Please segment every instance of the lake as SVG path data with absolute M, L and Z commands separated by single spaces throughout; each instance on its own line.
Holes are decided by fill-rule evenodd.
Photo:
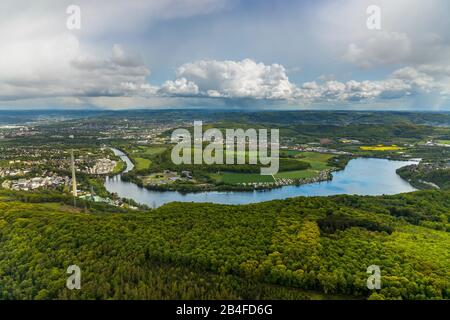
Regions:
M 105 186 L 108 191 L 116 193 L 123 198 L 130 198 L 137 202 L 154 208 L 173 201 L 188 202 L 207 202 L 225 204 L 244 204 L 260 202 L 278 199 L 284 199 L 299 196 L 325 196 L 342 194 L 361 195 L 372 195 L 395 194 L 413 191 L 417 190 L 395 173 L 397 169 L 404 166 L 417 163 L 417 161 L 397 161 L 373 158 L 358 158 L 350 160 L 345 169 L 334 173 L 332 180 L 296 186 L 292 185 L 265 191 L 241 192 L 219 192 L 183 193 L 172 191 L 154 191 L 142 188 L 131 182 L 121 181 L 121 175 L 106 178 Z M 117 149 L 113 149 L 114 153 L 127 163 L 127 172 L 133 169 L 134 165 L 126 155 Z

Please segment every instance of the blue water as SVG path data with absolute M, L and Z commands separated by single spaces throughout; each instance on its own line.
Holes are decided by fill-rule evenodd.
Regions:
M 395 194 L 413 191 L 417 190 L 395 173 L 398 168 L 417 162 L 413 161 L 399 161 L 371 158 L 358 158 L 350 161 L 344 170 L 334 173 L 331 181 L 318 182 L 299 186 L 285 186 L 281 188 L 265 191 L 241 192 L 207 192 L 183 194 L 179 192 L 169 191 L 153 191 L 142 188 L 133 183 L 122 181 L 120 175 L 105 179 L 105 186 L 108 191 L 117 193 L 120 197 L 132 199 L 137 202 L 152 207 L 158 207 L 166 203 L 175 201 L 188 202 L 206 202 L 226 204 L 243 204 L 260 202 L 278 199 L 284 199 L 299 196 L 325 196 L 341 194 L 370 195 Z M 127 172 L 133 168 L 131 161 L 121 151 L 115 150 L 113 151 L 128 163 Z

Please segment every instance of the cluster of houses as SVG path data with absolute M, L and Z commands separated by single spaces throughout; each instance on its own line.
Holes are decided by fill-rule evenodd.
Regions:
M 277 186 L 278 185 L 274 182 L 250 182 L 248 183 L 240 183 L 241 185 L 246 186 L 252 187 L 253 186 L 255 188 L 266 187 L 270 188 L 271 187 Z
M 0 168 L 0 178 L 6 177 L 10 177 L 23 176 L 31 172 L 31 170 L 27 169 L 20 169 L 4 168 Z
M 168 170 L 163 170 L 165 171 L 161 173 L 157 173 L 151 176 L 148 182 L 149 187 L 150 186 L 154 186 L 168 184 L 172 183 L 176 181 L 185 180 L 189 180 L 193 179 L 192 172 L 190 171 L 182 171 L 180 176 L 177 172 L 176 172 Z
M 450 144 L 446 144 L 433 141 L 434 140 L 428 140 L 430 141 L 426 141 L 425 146 L 432 146 L 445 147 L 449 147 L 450 149 Z
M 311 143 L 307 145 L 309 146 L 300 145 L 292 146 L 282 146 L 281 149 L 293 150 L 305 152 L 313 152 L 330 154 L 341 155 L 352 155 L 350 152 L 342 151 L 321 146 L 316 146 L 312 145 L 315 143 Z
M 37 132 L 33 127 L 23 126 L 9 125 L 5 125 L 7 126 L 0 126 L 1 134 L 1 138 L 5 138 L 26 137 L 38 134 L 38 130 Z
M 68 168 L 70 164 L 69 164 L 65 158 L 61 160 L 47 160 L 31 161 L 11 160 L 8 167 L 0 167 L 0 178 L 5 177 L 17 177 L 24 176 L 29 173 L 33 167 L 38 167 L 45 164 L 50 165 L 55 169 L 64 170 Z M 97 159 L 94 163 L 89 164 L 85 162 L 77 161 L 79 163 L 76 171 L 81 171 L 88 174 L 99 175 L 104 175 L 112 173 L 117 165 L 116 161 L 106 158 Z
M 450 169 L 450 160 L 446 162 L 442 161 L 443 162 L 429 162 L 431 163 L 424 162 L 420 162 L 420 163 L 416 168 L 424 172 L 430 172 L 436 170 L 441 170 Z
M 9 180 L 5 180 L 2 184 L 2 188 L 7 189 L 19 191 L 26 191 L 33 190 L 41 188 L 56 188 L 62 185 L 66 185 L 70 183 L 69 177 L 51 176 L 44 177 L 36 177 L 28 179 Z
M 125 125 L 117 126 L 98 132 L 102 136 L 97 138 L 97 140 L 107 140 L 117 138 L 128 140 L 135 140 L 139 144 L 149 144 L 154 143 L 158 144 L 163 143 L 170 143 L 170 137 L 161 135 L 163 133 L 176 127 L 182 126 L 184 124 L 163 124 L 153 123 L 151 128 L 131 127 L 127 124 Z M 128 122 L 126 119 L 123 121 Z
M 61 150 L 53 149 L 32 148 L 12 147 L 4 147 L 0 149 L 0 159 L 5 160 L 10 160 L 14 163 L 19 163 L 21 162 L 25 164 L 31 160 L 25 161 L 27 160 L 17 160 L 17 158 L 28 159 L 42 159 L 55 158 L 59 157 L 64 154 Z
M 346 144 L 361 144 L 361 141 L 354 139 L 350 139 L 342 138 L 344 139 L 340 139 L 339 142 Z
M 91 167 L 86 168 L 85 172 L 89 174 L 102 175 L 109 174 L 113 172 L 117 164 L 117 162 L 113 160 L 111 160 L 107 158 L 102 158 L 97 160 L 95 164 Z
M 342 151 L 334 149 L 327 148 L 323 147 L 307 147 L 303 149 L 303 151 L 308 152 L 312 152 L 325 153 L 339 155 L 351 155 L 351 153 L 350 152 Z
M 276 184 L 281 186 L 284 185 L 289 185 L 294 183 L 295 181 L 294 179 L 288 178 L 276 178 L 278 179 L 274 179 L 276 180 Z
M 241 185 L 246 186 L 248 186 L 256 188 L 266 187 L 268 188 L 281 186 L 294 184 L 295 182 L 295 180 L 294 179 L 286 178 L 274 178 L 275 181 L 273 182 L 257 182 L 245 183 L 241 183 Z
M 115 199 L 115 200 L 108 198 L 104 198 L 96 195 L 85 193 L 87 194 L 80 195 L 78 198 L 88 201 L 90 201 L 98 203 L 104 203 L 108 204 L 112 206 L 121 207 L 126 207 L 133 210 L 139 209 L 137 207 L 130 205 L 126 205 L 123 201 L 119 199 Z

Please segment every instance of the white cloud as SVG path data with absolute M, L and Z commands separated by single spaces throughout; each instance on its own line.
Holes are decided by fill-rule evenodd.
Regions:
M 127 94 L 132 86 L 139 87 L 146 84 L 146 77 L 150 74 L 150 70 L 140 62 L 139 56 L 128 56 L 121 46 L 115 44 L 111 58 L 102 59 L 82 53 L 78 39 L 70 34 L 62 34 L 52 37 L 45 36 L 29 41 L 12 41 L 0 43 L 0 100 L 12 100 L 42 97 L 95 96 L 118 96 Z
M 158 89 L 146 83 L 150 71 L 138 54 L 132 53 L 117 44 L 106 45 L 97 43 L 105 37 L 114 39 L 118 34 L 125 32 L 140 32 L 146 26 L 157 21 L 206 14 L 219 10 L 224 4 L 224 0 L 194 0 L 180 1 L 176 0 L 152 1 L 140 0 L 125 2 L 119 0 L 103 1 L 93 1 L 81 0 L 76 3 L 81 9 L 81 30 L 71 31 L 66 28 L 67 8 L 68 4 L 60 1 L 48 0 L 33 2 L 18 0 L 3 0 L 0 14 L 0 100 L 11 102 L 23 99 L 27 100 L 48 98 L 54 100 L 66 97 L 85 97 L 142 95 L 146 96 L 155 95 Z M 107 46 L 112 46 L 112 52 L 105 52 Z
M 63 97 L 96 98 L 88 100 L 99 102 L 110 101 L 99 97 L 129 97 L 134 99 L 121 99 L 121 103 L 151 98 L 168 97 L 198 97 L 265 100 L 288 100 L 302 102 L 345 102 L 372 101 L 376 99 L 396 99 L 416 94 L 436 92 L 440 94 L 448 94 L 450 90 L 450 70 L 448 65 L 422 65 L 416 68 L 406 67 L 395 70 L 387 79 L 375 81 L 359 81 L 351 80 L 344 82 L 338 81 L 326 76 L 320 77 L 321 81 L 306 82 L 299 86 L 292 84 L 289 80 L 284 67 L 279 64 L 266 65 L 249 59 L 238 61 L 201 60 L 181 65 L 176 72 L 177 79 L 165 81 L 160 87 L 151 85 L 146 81 L 151 72 L 143 63 L 139 55 L 127 53 L 121 45 L 113 45 L 110 58 L 101 58 L 91 55 L 82 54 L 77 40 L 72 35 L 52 41 L 46 41 L 44 50 L 40 46 L 41 42 L 26 44 L 30 47 L 23 48 L 35 53 L 33 57 L 13 55 L 14 50 L 0 50 L 2 72 L 0 78 L 1 100 L 14 100 L 26 98 L 52 97 L 65 98 Z M 61 50 L 61 40 L 65 44 Z
M 439 76 L 450 77 L 450 65 L 447 65 L 428 64 L 424 65 L 420 65 L 418 68 L 418 71 L 428 74 L 436 76 Z
M 113 44 L 112 55 L 112 61 L 116 64 L 120 66 L 129 67 L 137 67 L 142 66 L 143 62 L 140 56 L 136 54 L 133 55 L 127 54 L 122 46 L 117 44 Z
M 319 101 L 334 102 L 357 101 L 372 100 L 378 98 L 391 98 L 404 96 L 409 94 L 408 91 L 412 87 L 399 79 L 388 79 L 390 80 L 376 81 L 359 81 L 351 80 L 346 82 L 332 81 L 327 81 L 321 84 L 314 82 L 305 83 L 302 87 L 297 90 L 295 96 L 299 99 L 311 102 L 321 102 Z
M 335 56 L 343 57 L 342 62 L 347 62 L 362 68 L 388 67 L 392 65 L 396 68 L 403 66 L 409 66 L 416 67 L 423 64 L 450 64 L 450 52 L 449 31 L 450 21 L 447 16 L 450 8 L 450 2 L 443 0 L 431 0 L 427 1 L 417 0 L 379 0 L 375 2 L 371 0 L 350 0 L 343 2 L 325 2 L 315 13 L 315 21 L 320 21 L 314 29 L 316 38 L 320 41 L 323 49 L 330 52 Z M 369 30 L 366 26 L 368 15 L 365 11 L 369 5 L 378 5 L 381 10 L 381 30 Z
M 368 68 L 374 66 L 401 62 L 408 58 L 411 53 L 411 42 L 406 34 L 396 32 L 378 31 L 368 38 L 363 40 L 361 44 L 350 43 L 344 57 L 345 60 L 363 68 Z
M 31 2 L 26 0 L 2 0 L 2 9 L 0 13 L 0 38 L 4 39 L 13 32 L 12 39 L 17 35 L 24 37 L 34 36 L 38 34 L 59 33 L 66 30 L 66 20 L 68 16 L 66 10 L 69 4 L 75 4 L 81 8 L 81 29 L 78 34 L 93 36 L 109 35 L 114 33 L 127 32 L 136 32 L 143 30 L 145 26 L 159 21 L 207 14 L 215 12 L 221 9 L 226 5 L 225 0 L 135 0 L 131 1 L 115 0 L 99 0 L 95 1 L 85 0 L 78 0 L 73 3 L 59 0 L 43 0 Z
M 438 95 L 450 95 L 450 70 L 448 66 L 430 65 L 424 65 L 417 68 L 411 67 L 406 67 L 395 70 L 388 78 L 376 81 L 359 81 L 351 80 L 346 82 L 334 81 L 324 81 L 323 83 L 311 82 L 307 82 L 297 89 L 294 96 L 298 99 L 311 102 L 317 102 L 324 101 L 331 102 L 360 101 L 372 101 L 376 99 L 396 99 L 411 96 L 427 95 L 431 93 Z
M 177 71 L 178 78 L 174 81 L 166 81 L 160 89 L 159 93 L 176 96 L 192 96 L 216 98 L 244 98 L 274 100 L 295 100 L 299 102 L 346 102 L 373 101 L 377 99 L 397 99 L 417 94 L 433 92 L 441 88 L 433 76 L 411 67 L 407 67 L 396 70 L 386 79 L 375 81 L 366 80 L 362 81 L 351 80 L 344 82 L 333 80 L 326 80 L 331 77 L 318 77 L 324 81 L 306 82 L 299 86 L 292 84 L 287 77 L 284 67 L 278 64 L 267 65 L 248 59 L 240 61 L 229 61 L 203 60 L 185 64 L 179 67 Z M 421 69 L 435 72 L 442 69 L 430 66 L 425 66 Z
M 192 95 L 196 95 L 199 93 L 199 89 L 197 85 L 193 82 L 189 81 L 185 78 L 179 78 L 181 79 L 177 79 L 174 81 L 166 81 L 162 86 L 160 90 L 160 93 L 164 94 L 175 95 L 181 95 L 181 96 L 185 95 L 187 96 Z
M 382 8 L 382 31 L 368 31 L 365 27 L 367 1 L 348 0 L 348 4 L 332 4 L 327 2 L 318 6 L 321 16 L 309 19 L 291 19 L 295 14 L 272 15 L 271 11 L 263 21 L 256 10 L 246 23 L 236 24 L 235 12 L 231 12 L 234 18 L 230 21 L 226 12 L 216 20 L 223 22 L 211 27 L 212 33 L 200 32 L 203 21 L 196 21 L 191 29 L 187 18 L 170 24 L 161 20 L 184 18 L 216 12 L 225 6 L 225 0 L 178 0 L 94 1 L 81 0 L 76 3 L 81 7 L 82 30 L 73 32 L 66 29 L 66 2 L 47 0 L 37 2 L 3 0 L 0 16 L 0 99 L 8 102 L 48 98 L 64 104 L 98 103 L 103 106 L 116 100 L 118 106 L 130 103 L 145 104 L 148 98 L 157 101 L 198 101 L 204 98 L 240 99 L 246 101 L 290 100 L 295 102 L 312 101 L 321 102 L 366 101 L 401 98 L 421 94 L 450 95 L 450 53 L 448 21 L 440 19 L 449 5 L 443 1 L 433 0 L 434 5 L 419 0 L 379 1 Z M 159 86 L 149 84 L 150 69 L 139 55 L 111 41 L 123 38 L 131 47 L 135 41 L 159 79 L 168 79 L 164 72 L 179 65 L 181 61 L 195 61 L 179 66 L 175 78 L 164 82 Z M 383 71 L 396 68 L 389 77 L 380 80 L 344 81 L 337 79 L 368 78 L 374 79 L 379 73 L 359 73 L 353 65 L 366 68 L 383 66 Z M 308 75 L 329 72 L 335 74 L 321 77 L 316 81 L 295 85 L 292 78 L 302 79 Z M 239 60 L 244 54 L 255 57 L 260 61 L 278 61 L 291 68 L 291 73 L 281 64 L 266 64 L 249 59 Z M 229 40 L 237 28 L 246 35 L 241 42 Z M 210 57 L 225 57 L 231 60 L 203 60 Z M 164 31 L 161 37 L 154 36 L 154 29 Z M 297 21 L 301 21 L 304 28 L 300 36 Z M 178 22 L 187 28 L 179 33 Z M 170 40 L 171 32 L 176 32 L 177 36 Z M 252 22 L 262 20 L 261 26 Z
M 430 76 L 425 73 L 419 71 L 412 67 L 405 67 L 394 71 L 392 75 L 394 78 L 403 80 L 407 82 L 413 86 L 421 89 L 425 91 L 429 91 L 437 87 L 434 78 Z
M 284 67 L 279 64 L 266 65 L 262 63 L 257 63 L 249 58 L 241 61 L 232 61 L 202 60 L 185 64 L 179 67 L 177 71 L 179 86 L 183 84 L 191 84 L 192 87 L 196 86 L 199 94 L 212 97 L 237 98 L 274 99 L 287 99 L 291 97 L 295 87 L 289 80 Z M 166 85 L 173 87 L 175 83 L 170 82 Z

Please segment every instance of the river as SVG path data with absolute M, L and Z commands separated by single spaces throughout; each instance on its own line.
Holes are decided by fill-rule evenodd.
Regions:
M 122 181 L 120 174 L 113 177 L 106 177 L 105 186 L 108 191 L 116 193 L 121 197 L 132 199 L 137 202 L 155 208 L 167 203 L 175 201 L 186 202 L 206 202 L 226 204 L 243 204 L 260 202 L 278 199 L 284 199 L 299 196 L 325 196 L 341 194 L 368 195 L 396 194 L 417 190 L 395 173 L 397 169 L 406 165 L 417 163 L 417 161 L 397 161 L 373 158 L 357 158 L 349 161 L 345 169 L 334 173 L 332 180 L 296 186 L 292 185 L 266 191 L 240 192 L 217 192 L 183 193 L 172 191 L 154 191 L 142 188 L 131 182 Z M 124 153 L 117 149 L 113 149 L 114 153 L 127 163 L 126 173 L 135 167 Z

